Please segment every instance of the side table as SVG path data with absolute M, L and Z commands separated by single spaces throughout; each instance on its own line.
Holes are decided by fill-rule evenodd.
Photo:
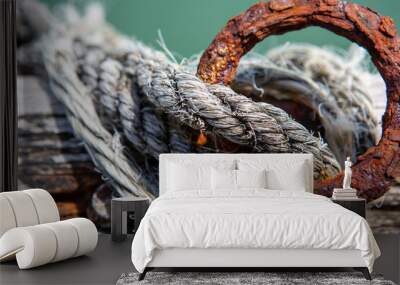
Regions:
M 116 198 L 112 199 L 111 204 L 111 236 L 113 241 L 122 241 L 126 239 L 127 235 L 134 234 L 139 226 L 141 220 L 144 216 L 148 208 L 150 203 L 147 198 L 137 197 L 124 197 L 122 198 Z
M 338 204 L 347 209 L 356 213 L 362 217 L 365 218 L 366 216 L 366 200 L 361 198 L 354 198 L 352 199 L 331 199 L 334 203 Z

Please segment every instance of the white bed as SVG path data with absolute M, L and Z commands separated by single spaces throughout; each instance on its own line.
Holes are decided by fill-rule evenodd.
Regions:
M 312 155 L 304 154 L 162 154 L 160 158 L 160 197 L 153 202 L 141 223 L 135 236 L 132 246 L 132 261 L 137 270 L 142 273 L 141 280 L 148 269 L 156 267 L 300 267 L 352 267 L 361 269 L 367 279 L 380 252 L 368 224 L 362 217 L 331 202 L 328 198 L 313 194 L 313 168 Z M 268 179 L 275 187 L 255 188 L 244 188 L 225 191 L 210 189 L 203 185 L 199 186 L 208 174 L 190 179 L 183 168 L 176 168 L 176 164 L 189 168 L 212 166 L 216 169 L 238 169 L 248 176 L 258 175 L 260 169 L 265 169 Z M 193 189 L 177 189 L 183 185 L 175 182 L 187 179 L 200 180 Z M 216 179 L 215 174 L 210 179 Z M 239 178 L 235 181 L 239 184 Z

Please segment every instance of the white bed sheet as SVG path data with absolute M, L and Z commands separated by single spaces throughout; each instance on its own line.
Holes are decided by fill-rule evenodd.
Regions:
M 177 193 L 168 193 L 154 200 L 142 221 L 134 238 L 132 246 L 132 261 L 136 269 L 141 273 L 152 259 L 155 249 L 178 248 L 261 248 L 284 249 L 356 249 L 361 251 L 361 255 L 371 272 L 374 261 L 380 255 L 380 251 L 373 236 L 370 228 L 366 220 L 354 213 L 332 202 L 328 198 L 310 193 L 295 191 L 284 191 L 260 189 L 249 189 L 223 194 L 219 197 L 209 196 L 204 193 L 200 196 L 198 191 L 188 191 Z

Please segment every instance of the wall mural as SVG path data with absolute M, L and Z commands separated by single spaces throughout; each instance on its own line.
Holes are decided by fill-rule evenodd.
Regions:
M 366 67 L 367 51 L 355 45 L 346 52 L 338 52 L 304 44 L 290 44 L 270 50 L 264 55 L 250 54 L 241 60 L 236 73 L 229 81 L 230 87 L 207 84 L 195 75 L 199 58 L 178 62 L 160 38 L 161 51 L 149 47 L 118 32 L 105 21 L 99 5 L 90 5 L 84 14 L 69 6 L 65 6 L 57 18 L 39 1 L 19 1 L 17 10 L 18 30 L 18 55 L 19 77 L 18 88 L 19 178 L 20 188 L 40 187 L 49 191 L 55 199 L 63 217 L 88 216 L 101 228 L 109 229 L 110 199 L 117 196 L 136 195 L 152 199 L 158 195 L 158 154 L 168 152 L 273 152 L 312 153 L 314 157 L 314 176 L 316 183 L 339 175 L 347 155 L 355 162 L 357 157 L 379 142 L 382 133 L 381 120 L 386 104 L 385 85 L 380 75 Z M 374 230 L 400 230 L 400 190 L 387 184 L 378 191 L 359 191 L 359 195 L 371 201 L 368 217 Z M 320 193 L 329 197 L 332 193 L 332 187 L 321 187 Z M 217 56 L 224 57 L 228 51 L 214 46 Z M 200 74 L 204 80 L 216 84 L 221 81 Z M 203 58 L 200 67 L 211 66 L 212 60 L 206 65 Z

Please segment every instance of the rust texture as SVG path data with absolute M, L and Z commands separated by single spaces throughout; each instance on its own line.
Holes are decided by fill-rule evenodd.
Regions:
M 225 27 L 220 31 L 201 57 L 198 69 L 198 76 L 207 83 L 230 85 L 233 80 L 241 57 L 245 54 L 256 44 L 271 35 L 276 35 L 310 26 L 320 26 L 346 38 L 366 48 L 370 54 L 374 63 L 385 81 L 387 89 L 387 108 L 383 118 L 383 134 L 379 143 L 357 158 L 357 162 L 352 166 L 353 174 L 352 187 L 358 189 L 358 194 L 369 201 L 379 198 L 388 190 L 393 181 L 400 173 L 400 70 L 400 38 L 397 34 L 395 24 L 391 18 L 379 14 L 363 6 L 338 0 L 272 0 L 274 1 L 257 3 L 241 14 L 230 19 Z M 315 193 L 331 196 L 334 187 L 340 187 L 343 179 L 342 173 L 334 177 L 315 182 Z

